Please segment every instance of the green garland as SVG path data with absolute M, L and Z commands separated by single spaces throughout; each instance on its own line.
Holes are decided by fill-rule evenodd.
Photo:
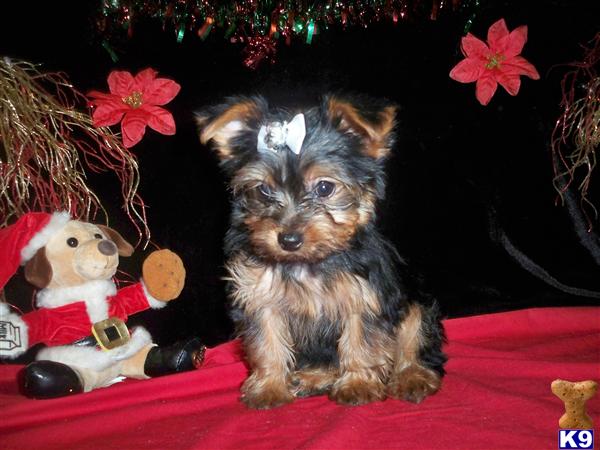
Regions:
M 314 1 L 292 0 L 273 1 L 265 0 L 103 0 L 96 23 L 104 48 L 116 59 L 111 43 L 116 36 L 133 35 L 137 21 L 151 19 L 162 21 L 163 29 L 173 31 L 177 41 L 181 42 L 193 34 L 203 41 L 218 29 L 224 37 L 234 43 L 243 42 L 249 43 L 254 39 L 267 36 L 275 41 L 282 38 L 289 44 L 292 38 L 301 39 L 310 45 L 316 35 L 333 26 L 345 28 L 350 27 L 366 27 L 381 22 L 397 23 L 406 20 L 435 20 L 441 15 L 452 12 L 466 14 L 468 18 L 464 32 L 468 31 L 479 5 L 479 0 L 318 0 Z

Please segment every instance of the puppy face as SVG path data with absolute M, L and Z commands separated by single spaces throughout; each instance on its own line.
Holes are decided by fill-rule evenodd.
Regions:
M 226 173 L 230 175 L 233 200 L 232 229 L 237 230 L 250 247 L 253 253 L 269 260 L 284 262 L 317 261 L 346 248 L 358 229 L 365 226 L 373 219 L 376 200 L 384 195 L 383 161 L 389 152 L 394 118 L 394 107 L 387 107 L 373 111 L 360 112 L 351 103 L 334 98 L 327 98 L 320 107 L 303 110 L 306 134 L 298 155 L 286 147 L 275 150 L 261 149 L 259 144 L 261 127 L 272 123 L 288 121 L 299 111 L 270 110 L 262 98 L 234 99 L 227 104 L 199 116 L 202 142 L 212 141 Z
M 28 280 L 38 287 L 42 288 L 46 287 L 53 288 L 76 286 L 89 281 L 111 279 L 116 272 L 119 261 L 119 255 L 129 256 L 134 249 L 118 233 L 107 227 L 73 220 L 68 222 L 63 228 L 52 236 L 44 248 L 39 251 L 26 267 L 26 276 Z

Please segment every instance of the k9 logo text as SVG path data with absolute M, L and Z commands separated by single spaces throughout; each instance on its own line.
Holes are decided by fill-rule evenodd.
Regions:
M 561 429 L 558 434 L 559 444 L 559 449 L 594 449 L 594 430 L 579 430 Z

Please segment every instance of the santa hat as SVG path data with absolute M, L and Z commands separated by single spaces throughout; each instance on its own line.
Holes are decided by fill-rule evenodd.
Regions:
M 27 213 L 18 219 L 16 223 L 0 230 L 0 289 L 4 288 L 8 281 L 17 271 L 20 265 L 23 265 L 33 257 L 37 251 L 46 245 L 50 238 L 66 224 L 70 219 L 68 212 L 57 212 L 52 214 L 36 212 Z

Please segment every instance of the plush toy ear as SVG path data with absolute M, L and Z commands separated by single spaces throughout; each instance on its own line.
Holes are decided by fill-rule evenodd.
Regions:
M 212 141 L 219 158 L 223 161 L 233 158 L 233 151 L 231 145 L 231 141 L 243 131 L 252 129 L 254 127 L 258 128 L 258 124 L 263 114 L 261 112 L 266 110 L 266 101 L 261 97 L 255 97 L 251 98 L 242 97 L 238 98 L 233 98 L 224 104 L 196 114 L 196 121 L 198 125 L 200 133 L 200 141 L 204 145 Z
M 365 144 L 364 150 L 367 155 L 376 159 L 384 158 L 389 155 L 393 142 L 393 129 L 395 125 L 396 106 L 386 106 L 375 111 L 359 111 L 353 104 L 348 101 L 334 97 L 329 97 L 326 103 L 327 111 L 330 119 L 335 126 L 342 131 L 354 134 L 362 138 Z
M 108 237 L 112 241 L 116 244 L 118 250 L 118 254 L 121 256 L 128 257 L 132 255 L 134 251 L 133 246 L 124 239 L 118 232 L 107 226 L 103 225 L 97 225 Z
M 39 289 L 43 289 L 49 285 L 52 279 L 53 273 L 51 265 L 46 256 L 45 249 L 43 246 L 42 248 L 38 250 L 32 258 L 26 263 L 24 271 L 25 277 L 27 281 Z

